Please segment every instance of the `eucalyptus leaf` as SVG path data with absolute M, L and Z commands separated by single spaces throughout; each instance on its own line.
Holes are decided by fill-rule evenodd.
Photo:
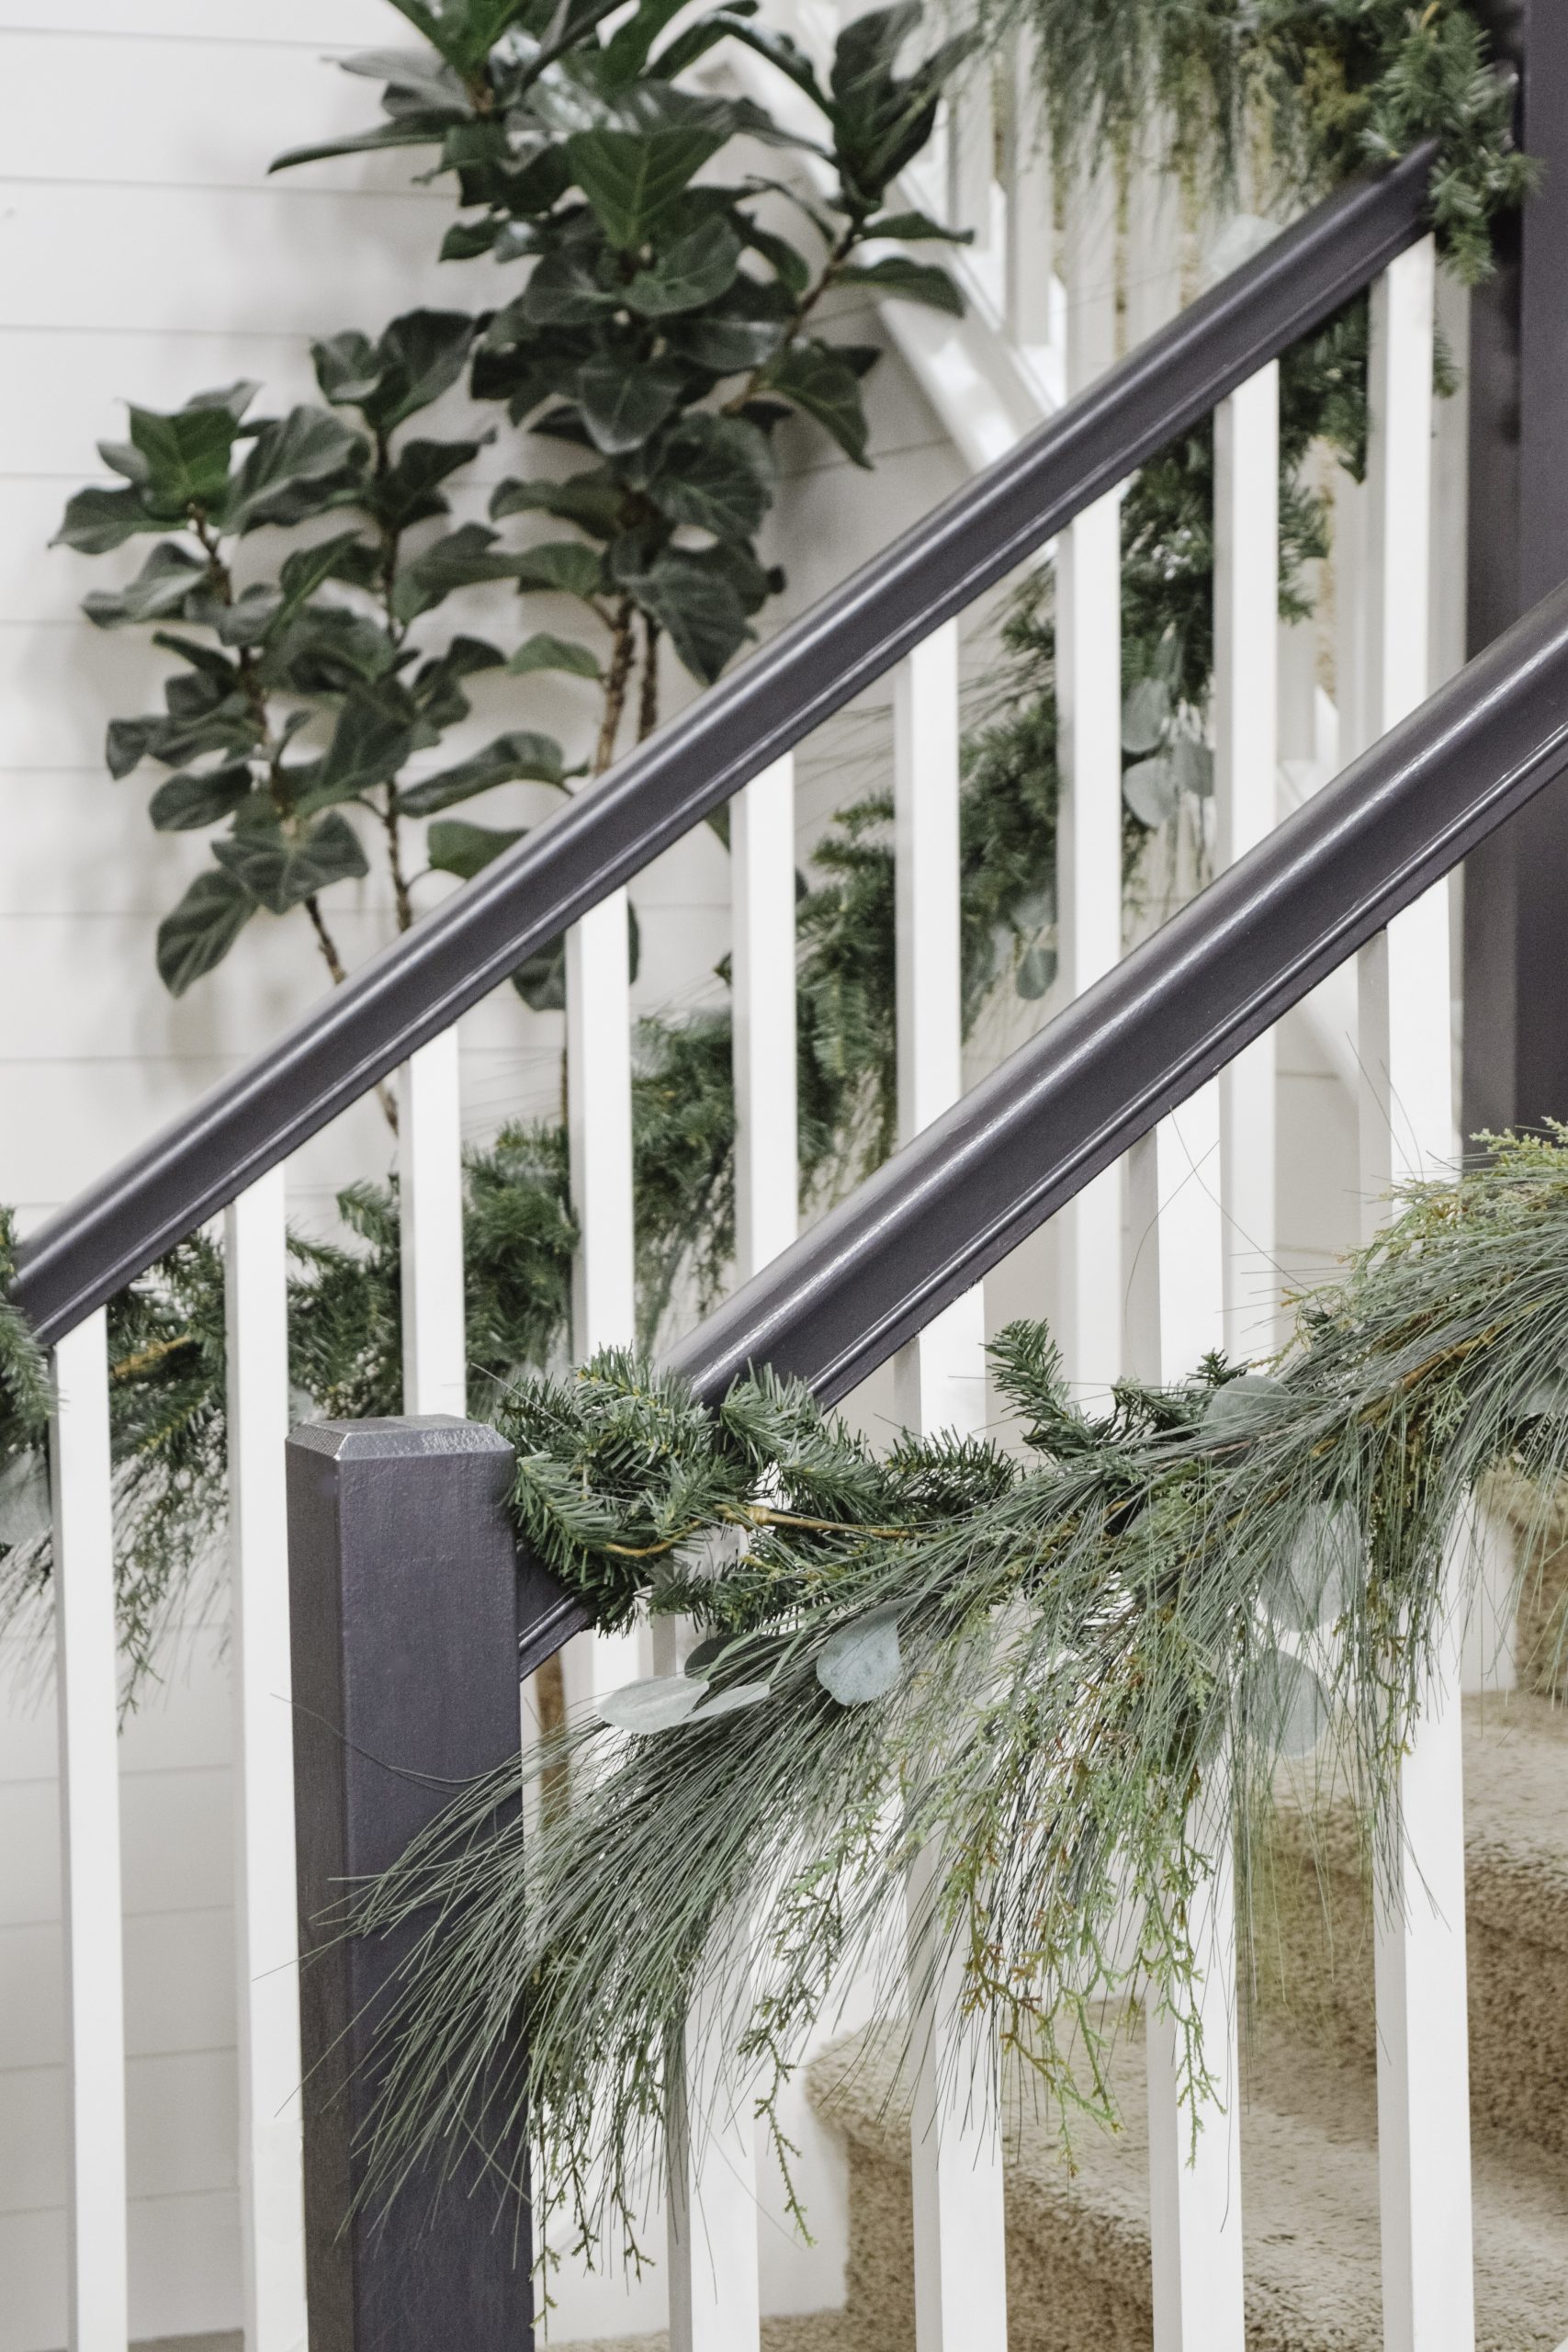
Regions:
M 49 1534 L 53 1521 L 48 1460 L 42 1450 L 20 1451 L 0 1469 L 0 1549 L 17 1548 L 34 1544 Z
M 1173 817 L 1180 802 L 1180 779 L 1170 759 L 1163 753 L 1140 761 L 1124 771 L 1122 781 L 1123 801 L 1135 818 L 1149 830 L 1156 830 Z
M 773 1696 L 773 1684 L 765 1680 L 755 1680 L 728 1686 L 705 1698 L 687 1718 L 688 1722 L 703 1724 L 751 1707 Z
M 1161 678 L 1151 675 L 1137 680 L 1123 697 L 1122 716 L 1122 745 L 1125 753 L 1143 756 L 1156 752 L 1163 742 L 1171 714 L 1171 695 L 1168 684 Z
M 1028 1001 L 1037 1001 L 1044 997 L 1055 981 L 1058 967 L 1057 950 L 1050 944 L 1036 940 L 1025 952 L 1019 961 L 1015 975 L 1015 989 L 1020 998 Z
M 1317 1675 L 1303 1661 L 1286 1650 L 1273 1651 L 1262 1672 L 1258 1710 L 1259 1730 L 1268 1750 L 1284 1759 L 1302 1759 L 1313 1754 L 1320 1746 L 1330 1723 L 1331 1711 L 1326 1692 Z
M 903 1668 L 898 1632 L 898 1609 L 874 1609 L 829 1635 L 818 1655 L 816 1669 L 818 1680 L 834 1700 L 845 1706 L 868 1703 L 887 1696 L 897 1685 Z
M 1201 1419 L 1203 1434 L 1225 1439 L 1248 1435 L 1278 1420 L 1289 1392 L 1283 1383 L 1267 1375 L 1244 1374 L 1215 1387 L 1208 1398 Z
M 1200 798 L 1211 797 L 1213 789 L 1213 755 L 1209 747 L 1191 736 L 1181 735 L 1170 744 L 1168 754 L 1180 790 Z
M 595 1697 L 592 1710 L 606 1725 L 642 1736 L 675 1727 L 689 1720 L 706 1693 L 707 1686 L 701 1681 L 681 1675 L 649 1679 Z
M 1306 1634 L 1333 1625 L 1343 1613 L 1349 1598 L 1361 1582 L 1366 1544 L 1355 1512 L 1344 1504 L 1316 1506 L 1302 1520 L 1284 1561 L 1276 1563 L 1260 1586 L 1260 1599 L 1270 1618 L 1282 1628 Z

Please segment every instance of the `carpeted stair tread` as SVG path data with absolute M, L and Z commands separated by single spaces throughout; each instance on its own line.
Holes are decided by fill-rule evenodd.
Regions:
M 1472 2100 L 1474 2124 L 1568 2156 L 1568 1709 L 1529 1693 L 1465 1702 L 1466 1859 Z M 1263 2006 L 1336 2051 L 1341 2064 L 1371 2077 L 1375 2070 L 1371 1905 L 1364 1858 L 1348 1816 L 1332 1813 L 1309 1818 L 1286 1809 L 1280 1815 L 1257 1916 L 1256 1979 Z
M 1247 2257 L 1249 2352 L 1379 2352 L 1381 2340 L 1374 2093 L 1370 2083 L 1325 2063 L 1324 2053 L 1267 2021 L 1249 2031 L 1242 2132 L 1243 2214 Z M 1142 2037 L 1126 2030 L 1111 2057 L 1111 2075 L 1125 2124 L 1116 2136 L 1081 2121 L 1073 2132 L 1075 2172 L 1064 2165 L 1055 2137 L 1037 2120 L 1014 2118 L 1007 2182 L 1010 2352 L 1142 2352 L 1151 2344 L 1146 2132 Z M 908 2352 L 912 2341 L 908 2116 L 887 2043 L 863 2035 L 833 2046 L 811 2069 L 813 2101 L 848 2140 L 851 2161 L 851 2313 L 861 2330 L 855 2352 Z M 1562 2165 L 1482 2133 L 1475 2148 L 1478 2352 L 1553 2352 L 1568 2333 L 1568 2199 Z

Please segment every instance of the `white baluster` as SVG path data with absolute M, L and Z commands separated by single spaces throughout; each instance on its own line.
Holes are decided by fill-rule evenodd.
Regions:
M 917 1858 L 908 1883 L 908 1963 L 910 1974 L 910 2045 L 915 2065 L 911 2122 L 916 2352 L 1007 2352 L 1005 2215 L 997 2091 L 982 2025 L 963 2016 L 963 1968 L 958 1954 L 939 1950 L 940 1927 L 931 1907 L 937 1857 L 929 1848 Z
M 464 1313 L 463 1201 L 458 1035 L 454 1025 L 419 1049 L 399 1073 L 399 1166 L 404 1412 L 464 1416 L 467 1405 L 467 1356 Z
M 1471 2352 L 1475 2341 L 1471 2201 L 1458 1572 L 1453 1575 L 1438 1665 L 1400 1773 L 1397 1860 L 1378 1877 L 1375 1931 L 1382 2278 L 1385 2352 Z M 1368 673 L 1373 733 L 1394 725 L 1425 697 L 1428 648 L 1434 253 L 1429 239 L 1400 257 L 1373 289 L 1367 557 Z M 1359 957 L 1359 1057 L 1362 1072 L 1362 1179 L 1369 1236 L 1388 1212 L 1378 1197 L 1393 1180 L 1438 1171 L 1455 1157 L 1447 882 L 1404 910 Z
M 1152 2008 L 1147 2024 L 1151 2224 L 1155 2352 L 1243 2352 L 1245 2335 L 1235 2003 L 1235 1939 L 1230 1792 L 1225 1774 L 1215 1772 L 1194 1807 L 1190 1835 L 1211 1866 L 1190 1909 L 1188 1923 L 1201 1978 L 1195 1994 L 1203 2069 L 1213 2088 L 1196 2106 L 1181 2095 L 1186 2070 L 1179 2021 Z M 1169 1383 L 1190 1374 L 1204 1353 L 1221 1344 L 1224 1325 L 1218 1083 L 1210 1081 L 1134 1147 L 1128 1158 L 1133 1263 L 1128 1284 L 1128 1358 L 1133 1374 L 1147 1383 Z
M 1079 516 L 1057 540 L 1057 673 L 1060 795 L 1058 806 L 1056 874 L 1059 977 L 1070 996 L 1079 996 L 1115 966 L 1122 953 L 1122 704 L 1120 588 L 1120 496 L 1112 492 Z M 1121 1373 L 1122 1172 L 1112 1166 L 1082 1190 L 1058 1217 L 1058 1317 L 1066 1376 L 1079 1395 L 1105 1392 Z
M 1016 343 L 1028 346 L 1048 345 L 1053 334 L 1052 299 L 1055 250 L 1054 179 L 1045 112 L 1041 101 L 1032 44 L 1027 36 L 1020 36 L 1015 46 L 1007 165 L 1007 264 L 1006 294 L 1009 333 Z
M 231 1661 L 234 1707 L 242 2310 L 246 2352 L 302 2352 L 307 2335 L 301 2133 L 299 2026 L 288 1563 L 283 1461 L 289 1419 L 284 1170 L 279 1167 L 259 1180 L 225 1212 L 225 1273 Z M 402 1095 L 403 1136 L 407 1137 L 410 1098 Z
M 955 620 L 933 631 L 900 665 L 895 679 L 896 927 L 897 1097 L 899 1140 L 906 1143 L 951 1106 L 962 1092 L 962 988 L 959 880 L 959 638 Z M 977 1430 L 985 1424 L 983 1294 L 978 1286 L 939 1314 L 896 1359 L 897 1411 L 901 1421 L 915 1429 Z
M 994 2090 L 986 2075 L 989 2057 L 962 2030 L 955 1985 L 929 1962 L 921 1905 L 931 1867 L 929 1859 L 911 1875 L 911 1984 L 916 2077 L 912 2131 L 917 2352 L 1007 2352 L 1002 2170 Z M 961 948 L 959 872 L 959 639 L 955 621 L 929 636 L 899 667 L 895 686 L 896 923 L 898 1110 L 901 1139 L 906 1141 L 951 1106 L 962 1091 Z M 896 1358 L 896 1408 L 900 1423 L 916 1430 L 979 1434 L 986 1424 L 984 1298 L 979 1285 L 940 1313 Z
M 572 1345 L 579 1359 L 607 1346 L 632 1346 L 636 1337 L 635 1252 L 631 1100 L 630 993 L 626 892 L 619 888 L 570 929 L 567 938 L 567 1092 L 571 1195 L 581 1235 L 573 1270 Z M 586 1636 L 570 1645 L 566 1660 L 569 1690 L 580 1696 L 583 1679 L 598 1693 L 637 1677 L 648 1641 L 635 1628 L 620 1634 Z
M 68 2352 L 125 2352 L 129 2335 L 127 2247 L 124 2007 L 118 1739 L 118 1672 L 106 1313 L 99 1309 L 61 1340 L 53 1352 L 57 1399 L 51 1434 L 62 1860 L 62 1917 L 66 2018 Z
M 961 78 L 948 108 L 949 222 L 953 227 L 972 231 L 974 248 L 985 249 L 991 243 L 995 134 L 989 56 L 983 52 L 972 60 Z
M 1216 813 L 1215 867 L 1220 871 L 1259 843 L 1272 829 L 1277 816 L 1279 369 L 1270 362 L 1222 404 L 1215 413 L 1214 569 L 1214 733 Z M 1267 1353 L 1275 1342 L 1275 1142 L 1276 1048 L 1271 1030 L 1236 1055 L 1221 1077 L 1225 1346 L 1234 1356 Z
M 569 931 L 567 955 L 569 1138 L 572 1199 L 581 1234 L 573 1283 L 573 1347 L 580 1357 L 604 1347 L 632 1344 L 636 1330 L 627 899 L 624 889 L 614 892 Z
M 709 1984 L 686 2028 L 683 2080 L 673 2102 L 669 2154 L 670 2352 L 756 2352 L 761 2335 L 756 2145 L 757 2127 L 750 2091 L 723 2061 L 748 2015 L 748 1979 L 744 1937 L 737 1931 L 716 1952 Z
M 745 786 L 729 804 L 733 925 L 732 983 L 736 1114 L 736 1250 L 738 1277 L 747 1279 L 795 1239 L 798 1223 L 798 1163 L 795 915 L 795 889 L 794 762 L 788 753 Z
M 1066 298 L 1066 380 L 1069 396 L 1081 392 L 1113 363 L 1117 355 L 1116 220 L 1117 193 L 1114 173 L 1108 166 L 1092 173 L 1077 172 L 1066 200 L 1060 242 L 1061 269 Z

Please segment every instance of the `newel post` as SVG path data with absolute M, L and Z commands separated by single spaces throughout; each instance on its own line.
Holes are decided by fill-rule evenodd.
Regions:
M 385 1868 L 466 1780 L 501 1766 L 519 1748 L 518 1556 L 505 1507 L 513 1453 L 491 1428 L 443 1416 L 314 1424 L 295 1430 L 287 1448 L 304 2096 L 305 2183 L 310 2352 L 532 2352 L 530 2243 L 492 2189 L 459 2163 L 435 2204 L 430 2180 L 411 2179 L 388 2213 L 352 2211 L 361 2177 L 355 2143 L 370 2092 L 362 2072 L 382 1993 L 400 1948 L 387 1940 L 339 1940 L 332 1919 L 352 1881 Z

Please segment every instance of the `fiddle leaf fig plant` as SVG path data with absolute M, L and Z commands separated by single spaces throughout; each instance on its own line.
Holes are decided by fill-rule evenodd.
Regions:
M 567 791 L 659 723 L 662 648 L 703 685 L 736 657 L 783 578 L 758 548 L 778 485 L 773 436 L 786 416 L 803 414 L 864 466 L 870 439 L 860 386 L 877 352 L 822 333 L 818 307 L 834 287 L 859 285 L 954 311 L 962 301 L 947 273 L 891 248 L 948 232 L 919 215 L 886 210 L 891 183 L 931 135 L 942 89 L 970 45 L 955 38 L 903 69 L 920 20 L 916 0 L 860 18 L 840 35 L 825 87 L 804 51 L 753 22 L 757 0 L 738 0 L 671 28 L 679 6 L 646 0 L 607 34 L 603 0 L 394 0 L 422 44 L 349 58 L 348 71 L 381 81 L 384 121 L 367 133 L 281 156 L 281 166 L 384 146 L 434 148 L 434 174 L 453 176 L 460 212 L 442 248 L 455 261 L 488 254 L 509 271 L 492 309 L 411 311 L 376 336 L 350 328 L 312 346 L 319 401 L 268 416 L 252 382 L 198 393 L 171 415 L 132 407 L 126 441 L 99 445 L 118 486 L 84 488 L 69 502 L 59 541 L 96 557 L 145 535 L 154 542 L 133 580 L 85 600 L 96 627 L 146 628 L 172 662 L 161 713 L 114 719 L 106 748 L 112 776 L 160 771 L 148 810 L 157 830 L 205 833 L 211 857 L 159 928 L 158 969 L 176 996 L 214 968 L 258 915 L 305 917 L 334 982 L 346 974 L 329 902 L 382 864 L 400 929 L 412 922 L 424 873 L 470 877 L 521 837 L 519 826 L 474 822 L 468 805 L 518 780 Z M 689 88 L 679 77 L 725 39 L 759 48 L 813 101 L 820 139 L 787 132 L 758 104 Z M 433 435 L 424 413 L 465 382 L 472 400 L 502 409 L 521 461 L 492 493 L 488 522 L 454 519 L 450 491 L 480 452 L 479 435 Z M 526 599 L 520 629 L 504 643 L 453 630 L 444 607 L 454 594 L 490 582 Z M 472 712 L 468 682 L 487 672 L 504 729 L 458 759 L 433 757 Z M 537 722 L 540 679 L 582 690 L 580 738 L 569 748 Z M 802 196 L 744 153 L 808 147 L 826 193 Z M 536 1008 L 564 1001 L 558 944 L 513 977 Z

